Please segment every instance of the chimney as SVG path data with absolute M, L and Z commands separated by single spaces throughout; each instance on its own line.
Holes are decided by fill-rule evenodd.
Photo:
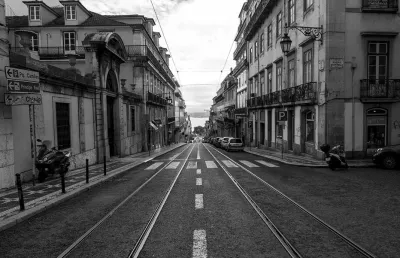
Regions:
M 157 48 L 161 47 L 159 45 L 159 39 L 161 38 L 161 34 L 158 32 L 153 32 L 153 40 Z
M 166 54 L 166 61 L 168 68 L 169 66 L 169 61 L 171 56 L 168 54 Z
M 159 50 L 163 59 L 166 61 L 166 55 L 167 49 L 162 47 L 159 47 Z

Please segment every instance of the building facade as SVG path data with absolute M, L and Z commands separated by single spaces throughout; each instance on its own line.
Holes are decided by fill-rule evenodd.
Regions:
M 397 28 L 400 23 L 397 0 L 392 0 L 379 2 L 364 0 L 344 1 L 302 1 L 288 0 L 274 1 L 247 1 L 248 7 L 247 14 L 249 18 L 244 34 L 247 44 L 249 66 L 248 79 L 248 117 L 252 126 L 252 145 L 262 148 L 282 149 L 298 154 L 303 153 L 322 158 L 324 154 L 318 150 L 323 143 L 344 145 L 347 156 L 362 157 L 370 155 L 376 149 L 383 146 L 400 143 L 398 120 L 396 114 L 400 109 L 400 75 L 396 73 L 400 66 L 400 61 L 393 57 L 400 52 L 400 41 Z M 280 43 L 286 32 L 292 41 L 291 47 L 287 53 L 283 53 Z M 287 111 L 287 120 L 284 125 L 278 123 L 277 111 Z

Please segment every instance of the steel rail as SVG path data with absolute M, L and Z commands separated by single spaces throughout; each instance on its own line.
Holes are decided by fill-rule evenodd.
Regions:
M 142 184 L 133 192 L 122 201 L 108 213 L 100 220 L 80 237 L 63 252 L 59 255 L 58 254 L 57 258 L 61 258 L 66 257 L 78 246 L 97 228 L 104 222 L 109 218 L 123 205 L 134 196 L 145 186 L 153 179 L 162 171 L 172 162 L 176 159 L 171 159 L 166 165 L 161 168 Z M 183 151 L 178 154 L 178 156 L 185 152 L 191 146 L 187 146 Z
M 165 194 L 163 199 L 159 204 L 157 208 L 146 225 L 134 247 L 130 252 L 128 256 L 126 257 L 130 258 L 132 257 L 137 258 L 146 242 L 148 237 L 158 218 L 158 217 L 162 210 L 176 182 L 180 175 L 188 160 L 190 155 L 194 148 L 194 144 L 191 150 L 185 160 L 182 166 L 169 187 Z
M 270 184 L 265 181 L 243 166 L 218 150 L 212 147 L 216 151 L 230 160 L 236 165 L 244 170 L 256 178 L 264 184 L 293 204 L 307 214 L 317 221 L 322 225 L 327 228 L 336 235 L 338 236 L 348 244 L 364 256 L 370 258 L 377 258 L 377 256 L 373 254 L 369 251 L 364 248 L 353 240 L 345 235 L 335 228 L 304 207 L 300 204 L 289 197 Z
M 231 180 L 234 184 L 239 190 L 254 209 L 260 217 L 269 228 L 274 235 L 281 244 L 292 258 L 301 258 L 303 257 L 300 253 L 289 241 L 283 234 L 274 224 L 271 220 L 262 210 L 250 196 L 221 163 L 203 143 L 203 145 L 205 148 L 212 156 L 221 167 Z

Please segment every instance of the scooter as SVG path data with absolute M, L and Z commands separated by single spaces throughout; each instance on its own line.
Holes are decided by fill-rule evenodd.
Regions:
M 48 149 L 47 145 L 43 143 L 39 138 L 38 141 L 43 144 L 40 147 L 38 155 L 36 161 L 36 168 L 39 170 L 38 179 L 39 182 L 44 182 L 48 175 L 51 174 L 53 175 L 57 173 L 60 174 L 67 174 L 70 164 L 69 159 L 72 153 L 68 151 L 58 151 L 55 147 Z
M 320 146 L 321 151 L 323 151 L 325 155 L 325 160 L 327 163 L 330 169 L 334 171 L 337 168 L 343 168 L 348 169 L 348 165 L 345 156 L 343 148 L 343 146 L 339 145 L 335 146 L 331 149 L 329 144 L 324 144 Z

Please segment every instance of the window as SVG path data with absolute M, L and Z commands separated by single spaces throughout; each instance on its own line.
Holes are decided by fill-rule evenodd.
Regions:
M 295 85 L 295 60 L 293 56 L 288 62 L 288 86 L 290 87 L 294 87 Z
M 288 11 L 289 17 L 289 24 L 291 24 L 295 23 L 295 0 L 289 0 L 288 4 L 289 6 L 289 13 Z
M 263 71 L 260 75 L 260 95 L 266 94 L 264 93 L 266 92 L 265 85 L 265 78 L 264 73 Z
M 383 80 L 387 79 L 388 75 L 388 42 L 369 42 L 368 45 L 368 79 L 373 80 Z M 381 82 L 384 83 L 386 82 Z
M 277 63 L 276 68 L 276 91 L 282 90 L 282 62 L 278 62 L 280 63 Z
M 277 122 L 276 123 L 276 138 L 281 139 L 283 138 L 283 125 L 278 124 L 278 122 Z M 275 112 L 275 116 L 276 122 L 278 117 L 278 111 Z
M 64 32 L 64 48 L 65 52 L 74 52 L 75 50 L 76 45 L 76 41 L 75 32 Z
M 255 60 L 258 59 L 259 53 L 258 45 L 258 41 L 255 41 L 254 50 L 255 56 Z
M 56 109 L 56 119 L 57 141 L 58 149 L 66 149 L 71 147 L 71 142 L 70 121 L 70 114 L 69 103 L 63 103 L 57 102 L 55 103 Z
M 304 10 L 307 11 L 313 4 L 314 0 L 304 0 Z
M 303 53 L 303 82 L 305 83 L 312 82 L 312 49 L 309 49 Z
M 66 5 L 65 7 L 66 19 L 69 20 L 76 20 L 76 6 L 74 5 Z
M 30 16 L 30 20 L 40 20 L 40 6 L 30 6 L 29 8 L 30 12 L 28 13 L 30 13 L 29 18 Z
M 257 76 L 255 77 L 254 78 L 254 83 L 255 81 L 254 85 L 255 89 L 254 92 L 256 95 L 257 97 L 259 93 L 259 77 Z
M 282 12 L 281 12 L 277 14 L 276 34 L 277 38 L 281 36 L 282 34 Z
M 264 50 L 264 33 L 262 33 L 260 39 L 260 53 L 263 54 Z
M 310 112 L 306 113 L 306 141 L 309 142 L 314 142 L 314 132 L 315 116 L 313 112 L 309 111 Z
M 272 92 L 272 67 L 271 67 L 267 69 L 267 87 L 266 94 L 268 94 Z
M 253 50 L 251 46 L 250 50 L 250 54 L 249 52 L 250 56 L 249 58 L 250 58 L 249 62 L 252 63 L 253 61 Z
M 267 38 L 267 44 L 268 48 L 272 47 L 272 25 L 271 23 L 268 27 Z
M 35 34 L 31 36 L 31 44 L 29 48 L 32 51 L 38 51 L 39 44 L 38 41 L 38 36 L 39 35 Z
M 136 131 L 136 121 L 135 117 L 136 119 L 135 108 L 133 107 L 132 106 L 130 110 L 131 112 L 131 130 L 132 132 Z

